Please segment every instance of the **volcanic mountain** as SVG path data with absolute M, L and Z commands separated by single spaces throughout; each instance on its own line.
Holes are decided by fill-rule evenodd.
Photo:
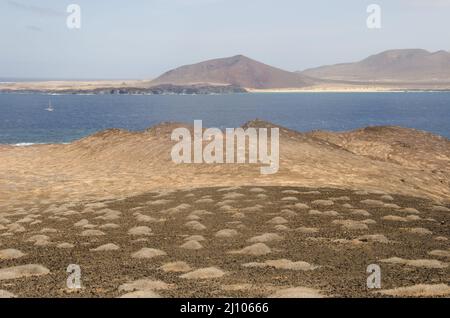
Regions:
M 317 79 L 339 81 L 348 81 L 365 82 L 369 81 L 382 82 L 418 82 L 423 83 L 450 82 L 450 53 L 446 51 L 429 52 L 422 49 L 401 49 L 386 51 L 369 57 L 359 62 L 340 64 L 309 69 L 298 73 L 307 76 Z
M 167 72 L 163 74 L 150 84 L 155 85 L 163 84 L 184 85 L 207 84 L 214 85 L 233 85 L 246 88 L 263 89 L 286 88 L 301 88 L 309 85 L 310 81 L 300 74 L 286 71 L 273 67 L 251 59 L 242 55 L 237 55 L 232 57 L 209 60 L 195 64 L 183 66 Z

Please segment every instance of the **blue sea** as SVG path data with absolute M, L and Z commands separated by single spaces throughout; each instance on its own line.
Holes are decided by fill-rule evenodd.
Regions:
M 0 144 L 66 143 L 108 128 L 122 128 L 135 131 L 144 129 L 164 121 L 176 121 L 190 123 L 197 119 L 203 120 L 203 126 L 225 128 L 238 127 L 250 120 L 257 118 L 266 120 L 299 131 L 323 130 L 344 131 L 373 125 L 395 125 L 423 130 L 450 138 L 450 92 L 416 93 L 275 93 L 217 95 L 56 95 L 32 94 L 0 94 Z M 46 111 L 50 99 L 54 108 L 53 112 Z

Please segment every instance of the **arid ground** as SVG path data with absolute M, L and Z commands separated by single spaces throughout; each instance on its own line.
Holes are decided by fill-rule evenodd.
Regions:
M 449 296 L 450 220 L 450 141 L 445 138 L 410 129 L 395 127 L 373 127 L 345 133 L 321 132 L 302 133 L 280 128 L 280 169 L 277 174 L 263 176 L 256 165 L 173 164 L 170 155 L 170 132 L 181 124 L 160 124 L 143 132 L 108 130 L 66 145 L 43 145 L 27 147 L 0 146 L 0 297 L 39 297 L 324 297 Z M 67 289 L 68 264 L 80 265 L 82 288 L 77 290 Z M 366 268 L 372 263 L 381 267 L 381 289 L 368 289 Z M 245 126 L 268 127 L 269 123 L 254 120 Z

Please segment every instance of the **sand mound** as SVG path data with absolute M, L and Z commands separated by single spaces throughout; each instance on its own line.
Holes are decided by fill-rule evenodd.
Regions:
M 222 238 L 229 238 L 234 237 L 240 234 L 235 230 L 233 229 L 225 229 L 218 231 L 215 235 L 215 237 Z
M 40 231 L 40 233 L 57 233 L 58 231 L 56 229 L 52 228 L 42 228 Z
M 181 278 L 190 279 L 208 279 L 219 278 L 227 274 L 223 271 L 215 267 L 209 267 L 207 268 L 203 268 L 190 272 L 187 273 L 180 276 Z
M 98 214 L 104 214 L 95 218 L 96 219 L 100 219 L 105 221 L 109 221 L 116 220 L 120 218 L 122 214 L 120 211 L 117 211 L 109 209 L 104 209 L 97 212 L 95 213 Z
M 318 266 L 313 265 L 309 263 L 302 261 L 293 262 L 293 261 L 286 259 L 281 259 L 277 260 L 268 260 L 262 263 L 255 262 L 243 264 L 242 266 L 247 267 L 272 267 L 278 269 L 288 270 L 303 271 L 309 271 L 318 268 Z
M 404 212 L 410 214 L 418 214 L 422 213 L 418 210 L 414 208 L 406 207 L 408 208 L 404 208 L 399 211 Z
M 25 241 L 29 242 L 33 242 L 35 246 L 45 246 L 50 244 L 50 237 L 49 237 L 45 235 L 35 235 L 33 236 L 32 236 Z
M 107 223 L 102 225 L 98 228 L 103 229 L 116 229 L 121 227 L 117 224 L 113 223 Z
M 301 203 L 297 203 L 293 206 L 295 209 L 302 210 L 309 209 L 309 206 L 307 204 Z
M 382 201 L 378 200 L 366 199 L 367 200 L 362 200 L 361 203 L 372 207 L 381 207 L 385 206 L 385 203 Z
M 222 285 L 221 288 L 222 290 L 227 291 L 247 291 L 255 287 L 254 285 L 246 283 L 243 283 L 239 284 L 232 284 Z
M 40 276 L 49 274 L 50 272 L 49 270 L 41 265 L 31 264 L 23 265 L 0 269 L 0 280 L 5 280 L 36 276 Z
M 419 219 L 421 218 L 416 215 L 408 215 L 407 217 L 403 217 L 394 215 L 388 215 L 381 218 L 384 220 L 398 222 L 405 222 L 414 221 L 421 220 Z
M 87 219 L 83 219 L 75 223 L 74 224 L 75 227 L 84 227 L 84 226 L 89 224 L 89 221 Z
M 256 206 L 247 207 L 240 210 L 243 212 L 262 212 L 263 210 L 263 206 L 259 205 L 254 205 Z
M 410 286 L 378 291 L 378 293 L 391 296 L 402 297 L 435 297 L 450 296 L 450 287 L 446 284 L 421 284 L 417 285 Z
M 229 187 L 228 187 L 217 189 L 217 192 L 224 192 L 235 191 L 241 189 L 241 187 L 239 186 L 231 186 Z
M 267 191 L 262 188 L 251 188 L 249 191 L 253 193 L 263 193 Z
M 437 260 L 423 259 L 411 260 L 395 257 L 392 258 L 379 260 L 382 262 L 392 264 L 398 264 L 415 267 L 419 267 L 437 269 L 441 269 L 446 268 L 449 266 L 447 264 Z
M 27 254 L 22 253 L 20 250 L 14 249 L 3 249 L 5 250 L 0 250 L 0 260 L 7 260 L 16 259 L 24 256 Z
M 338 197 L 331 197 L 328 199 L 334 202 L 345 201 L 349 201 L 351 200 L 349 196 L 342 196 Z
M 303 287 L 295 287 L 291 288 L 283 289 L 277 291 L 273 294 L 268 297 L 270 298 L 324 298 L 324 294 L 323 296 L 320 291 L 315 289 Z
M 382 234 L 375 234 L 371 235 L 364 235 L 357 238 L 359 241 L 364 242 L 376 242 L 385 244 L 389 243 L 389 240 Z
M 335 220 L 331 223 L 335 224 L 343 226 L 341 227 L 348 230 L 357 230 L 355 231 L 364 230 L 368 230 L 368 226 L 364 223 L 359 221 L 349 220 Z
M 176 215 L 180 213 L 185 211 L 191 207 L 189 204 L 184 203 L 174 207 L 166 210 L 162 212 L 171 215 Z
M 194 240 L 189 240 L 180 246 L 180 248 L 191 250 L 198 250 L 203 248 L 203 247 L 198 241 Z
M 283 190 L 282 193 L 285 194 L 300 194 L 300 192 L 296 190 Z
M 174 262 L 166 263 L 159 268 L 165 272 L 188 272 L 192 270 L 192 269 L 187 263 L 182 261 L 177 261 L 179 262 Z
M 315 200 L 311 202 L 312 205 L 323 206 L 330 206 L 334 204 L 335 203 L 331 200 Z
M 263 243 L 256 243 L 256 244 L 249 246 L 246 247 L 240 250 L 235 251 L 231 251 L 228 253 L 235 254 L 240 254 L 258 256 L 265 255 L 271 253 L 271 249 L 266 245 Z
M 379 198 L 382 200 L 387 201 L 393 201 L 394 199 L 391 195 L 385 194 L 387 195 L 383 195 Z
M 450 249 L 448 250 L 434 250 L 429 252 L 428 254 L 433 256 L 442 257 L 450 258 Z
M 12 293 L 5 290 L 0 290 L 0 299 L 12 298 L 16 298 L 17 296 Z
M 284 197 L 280 200 L 283 201 L 298 201 L 298 198 L 294 197 Z
M 160 200 L 150 201 L 146 202 L 147 205 L 151 205 L 155 206 L 160 205 L 164 205 L 168 204 L 172 202 L 172 200 L 162 199 L 158 199 Z
M 145 226 L 138 226 L 131 228 L 128 232 L 128 234 L 134 236 L 149 236 L 153 234 L 151 229 L 149 227 Z
M 161 296 L 153 291 L 149 290 L 144 290 L 146 291 L 137 291 L 128 293 L 121 296 L 119 297 L 122 298 L 161 298 Z
M 265 243 L 273 241 L 278 241 L 283 239 L 284 238 L 275 233 L 264 233 L 264 234 L 257 236 L 251 238 L 247 240 L 248 242 L 253 243 Z
M 168 254 L 167 253 L 161 250 L 156 249 L 152 248 L 142 248 L 142 249 L 132 254 L 132 257 L 135 258 L 142 258 L 147 259 L 156 257 L 160 256 L 164 256 Z
M 159 221 L 159 220 L 150 216 L 139 213 L 135 213 L 135 217 L 137 221 L 137 222 L 144 223 L 154 223 Z
M 202 216 L 213 215 L 213 213 L 205 210 L 196 210 L 192 212 L 191 211 L 190 215 L 195 215 L 200 217 Z
M 206 229 L 206 226 L 197 221 L 191 221 L 186 223 L 185 222 L 185 226 L 191 229 L 192 230 L 201 231 Z
M 282 215 L 288 218 L 297 216 L 297 213 L 289 209 L 284 209 L 282 210 L 281 211 Z
M 352 210 L 350 213 L 354 215 L 358 215 L 365 216 L 365 217 L 372 216 L 370 215 L 372 214 L 367 211 L 363 209 L 354 209 L 356 210 Z
M 14 223 L 7 226 L 8 228 L 8 232 L 15 233 L 21 233 L 26 231 L 26 228 L 21 225 L 17 223 Z
M 143 278 L 145 279 L 140 279 L 120 285 L 118 289 L 120 291 L 145 291 L 162 290 L 166 290 L 170 288 L 171 288 L 171 286 L 162 281 L 158 280 L 148 279 L 150 278 Z
M 277 225 L 273 227 L 275 228 L 274 229 L 278 231 L 287 231 L 291 229 L 287 226 L 283 225 Z
M 433 233 L 429 230 L 425 228 L 400 228 L 401 230 L 412 234 L 427 235 L 432 235 Z
M 105 235 L 105 233 L 99 230 L 86 230 L 81 233 L 81 236 L 101 236 Z
M 272 224 L 278 225 L 283 224 L 289 223 L 288 222 L 285 218 L 281 217 L 277 216 L 279 217 L 275 217 L 268 221 L 267 223 Z
M 93 249 L 90 249 L 90 251 L 95 251 L 93 252 L 102 251 L 113 251 L 120 250 L 120 247 L 115 244 L 111 243 L 107 243 L 109 244 L 105 244 Z
M 332 210 L 329 210 L 327 211 L 322 212 L 322 215 L 327 216 L 338 216 L 341 214 L 336 211 Z
M 385 203 L 383 207 L 385 208 L 394 209 L 400 209 L 402 208 L 398 205 L 393 203 Z
M 201 220 L 201 217 L 197 215 L 195 215 L 191 214 L 187 216 L 186 219 L 192 221 L 196 221 Z
M 58 248 L 65 249 L 75 248 L 74 247 L 76 246 L 70 243 L 64 242 L 62 243 L 61 243 L 55 246 Z
M 227 200 L 228 199 L 232 199 L 230 200 L 237 199 L 244 197 L 246 195 L 239 193 L 235 192 L 231 192 L 226 194 L 223 196 L 223 199 Z
M 294 230 L 304 234 L 312 234 L 320 232 L 318 228 L 304 227 L 300 227 Z
M 438 212 L 450 212 L 450 209 L 446 207 L 442 206 L 433 206 L 432 209 L 433 211 Z
M 200 204 L 210 203 L 214 203 L 214 200 L 210 198 L 205 198 L 197 200 L 196 199 L 195 203 Z
M 186 241 L 195 241 L 199 242 L 207 240 L 201 235 L 192 235 L 185 238 Z

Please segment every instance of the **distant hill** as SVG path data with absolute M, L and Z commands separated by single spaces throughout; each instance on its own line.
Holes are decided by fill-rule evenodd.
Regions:
M 167 72 L 153 80 L 77 81 L 61 81 L 0 83 L 0 92 L 4 93 L 23 92 L 30 92 L 83 94 L 87 93 L 100 94 L 216 94 L 252 92 L 256 90 L 279 91 L 350 92 L 391 91 L 450 91 L 450 52 L 444 51 L 430 52 L 420 49 L 403 49 L 386 51 L 369 57 L 359 62 L 332 65 L 319 67 L 297 72 L 286 71 L 257 61 L 241 55 L 226 58 L 214 59 L 195 64 L 182 66 Z
M 231 57 L 210 60 L 195 64 L 183 66 L 167 72 L 163 74 L 151 83 L 153 85 L 162 84 L 185 85 L 203 84 L 214 85 L 232 85 L 246 88 L 263 89 L 290 88 L 300 88 L 308 86 L 310 81 L 299 74 L 282 70 L 251 59 L 242 55 L 238 55 Z
M 438 51 L 433 53 L 420 49 L 403 49 L 399 50 L 390 50 L 369 57 L 359 62 L 340 64 L 309 69 L 298 73 L 315 79 L 345 81 L 365 81 L 388 82 L 421 82 L 425 83 L 440 82 L 450 82 L 450 52 L 444 51 Z

